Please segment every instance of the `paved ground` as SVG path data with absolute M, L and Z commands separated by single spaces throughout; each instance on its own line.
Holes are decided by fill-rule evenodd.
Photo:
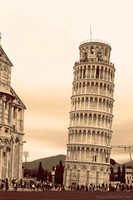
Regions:
M 69 191 L 48 191 L 40 192 L 34 191 L 29 192 L 11 191 L 6 192 L 4 191 L 0 191 L 0 200 L 86 200 L 90 199 L 91 200 L 97 199 L 98 200 L 105 200 L 103 199 L 110 200 L 110 199 L 117 200 L 133 200 L 133 192 L 89 192 Z

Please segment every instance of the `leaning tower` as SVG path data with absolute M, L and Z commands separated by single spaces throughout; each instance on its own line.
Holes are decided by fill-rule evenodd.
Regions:
M 67 156 L 65 162 L 64 181 L 64 185 L 67 187 L 71 185 L 84 185 L 95 184 L 95 186 L 109 183 L 110 161 L 111 146 L 110 145 L 112 135 L 113 105 L 114 79 L 115 71 L 114 64 L 110 63 L 110 59 L 111 45 L 103 41 L 95 40 L 89 40 L 91 41 L 86 41 L 80 44 L 79 48 L 80 54 L 80 58 L 78 62 L 76 62 L 73 68 L 74 72 L 74 77 L 72 85 L 71 109 L 70 114 L 70 125 L 68 129 L 68 133 Z

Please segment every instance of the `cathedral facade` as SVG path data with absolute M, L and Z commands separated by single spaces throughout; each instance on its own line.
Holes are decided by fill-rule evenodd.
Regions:
M 73 68 L 74 72 L 74 77 L 72 85 L 71 109 L 70 114 L 70 125 L 68 129 L 68 135 L 67 154 L 65 162 L 64 179 L 64 185 L 67 187 L 72 185 L 77 186 L 93 184 L 96 186 L 103 184 L 109 184 L 110 162 L 111 145 L 110 145 L 112 134 L 113 106 L 114 98 L 113 100 L 115 70 L 114 65 L 110 61 L 110 57 L 111 47 L 108 43 L 101 41 L 89 40 L 91 41 L 86 41 L 80 44 L 79 48 L 80 54 L 80 58 L 78 62 L 76 62 Z
M 24 124 L 24 111 L 26 108 L 24 104 L 18 96 L 11 86 L 11 72 L 12 66 L 13 66 L 11 62 L 4 51 L 1 45 L 0 46 L 0 179 L 10 178 L 8 179 L 11 180 L 14 178 L 18 179 L 22 178 L 22 158 L 23 146 Z

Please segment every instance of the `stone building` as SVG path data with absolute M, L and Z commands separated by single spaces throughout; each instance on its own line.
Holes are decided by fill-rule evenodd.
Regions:
M 133 185 L 133 168 L 131 167 L 132 168 L 126 167 L 125 170 L 125 183 L 128 184 Z
M 1 45 L 0 46 L 0 179 L 3 179 L 8 178 L 11 180 L 14 178 L 18 179 L 22 178 L 22 156 L 23 146 L 24 124 L 24 111 L 26 108 L 22 101 L 21 100 L 11 86 L 11 70 L 12 66 L 13 66 L 11 62 L 4 51 Z
M 65 161 L 64 180 L 64 184 L 66 187 L 72 185 L 88 185 L 91 183 L 96 186 L 103 183 L 107 184 L 109 183 L 110 163 L 110 158 L 111 148 L 110 144 L 112 135 L 113 105 L 114 79 L 115 71 L 114 64 L 110 63 L 110 58 L 111 46 L 107 43 L 103 41 L 89 40 L 91 41 L 86 41 L 80 44 L 79 49 L 80 53 L 80 57 L 79 61 L 75 63 L 73 70 L 74 70 L 74 76 L 71 101 L 70 121 L 70 125 L 68 129 L 68 133 L 67 156 Z

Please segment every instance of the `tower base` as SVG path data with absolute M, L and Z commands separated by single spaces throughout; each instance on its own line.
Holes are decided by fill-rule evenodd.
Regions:
M 73 186 L 77 188 L 79 185 L 79 187 L 83 186 L 87 186 L 89 188 L 92 184 L 95 188 L 103 185 L 108 187 L 109 185 L 109 179 L 110 165 L 108 164 L 95 163 L 77 162 L 71 162 L 65 161 L 64 179 L 64 185 L 66 188 L 66 189 Z

